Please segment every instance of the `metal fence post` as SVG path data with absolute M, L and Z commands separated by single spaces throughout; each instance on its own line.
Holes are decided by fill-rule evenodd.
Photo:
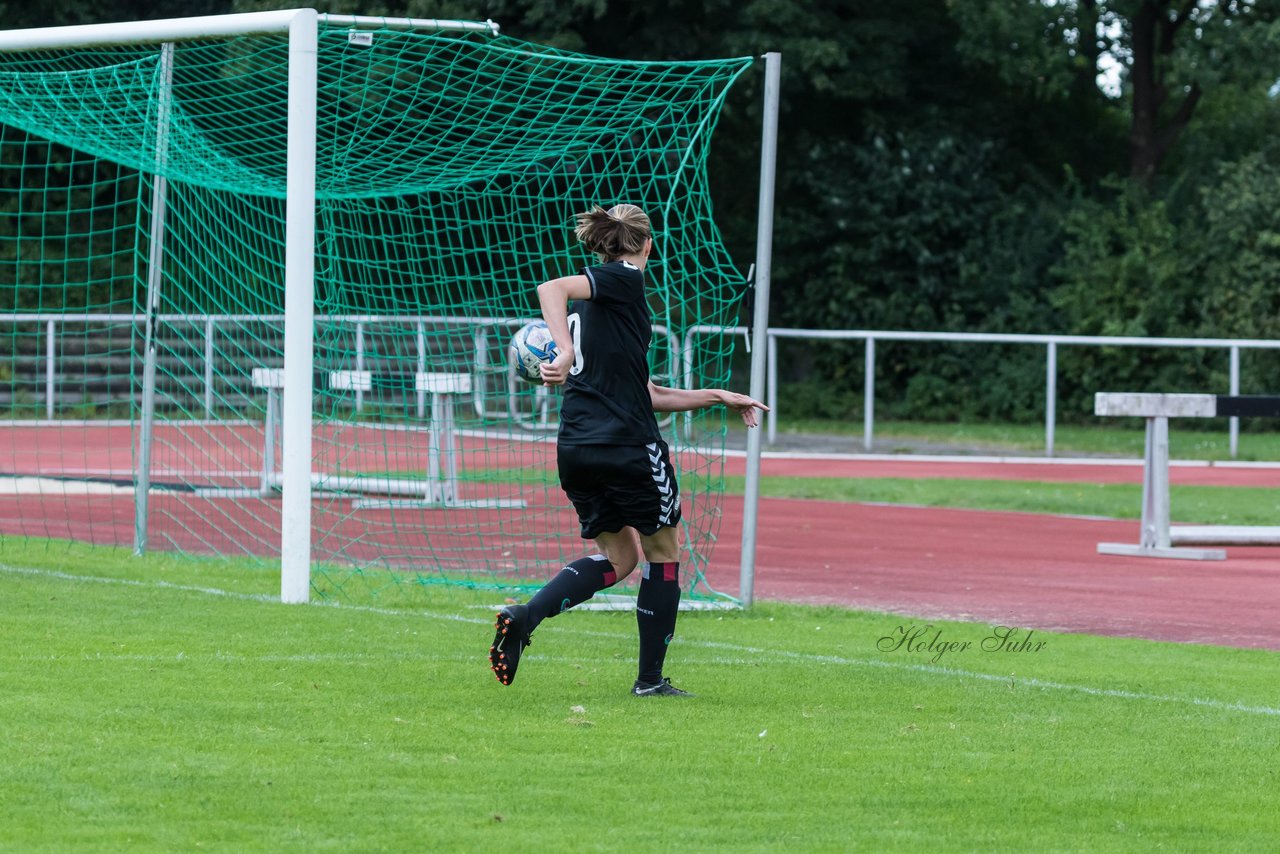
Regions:
M 214 353 L 213 337 L 214 333 L 214 321 L 210 318 L 205 321 L 205 348 L 204 393 L 205 400 L 204 405 L 206 418 L 213 420 L 213 402 L 214 398 L 213 391 L 214 371 L 213 367 Z
M 426 348 L 425 323 L 419 319 L 416 325 L 417 371 L 421 375 L 426 372 Z M 426 391 L 419 388 L 417 392 L 416 409 L 417 416 L 420 420 L 425 418 Z
M 1056 341 L 1050 341 L 1047 345 L 1046 376 L 1045 443 L 1047 457 L 1053 457 L 1055 452 L 1056 398 L 1057 347 Z
M 1229 351 L 1230 359 L 1229 393 L 1233 396 L 1239 395 L 1240 383 L 1240 347 L 1232 346 Z M 1229 452 L 1232 459 L 1237 459 L 1239 432 L 1239 416 L 1232 416 L 1229 420 Z
M 683 375 L 683 389 L 692 389 L 694 380 L 693 347 L 694 330 L 690 329 L 685 335 L 684 346 L 682 351 Z M 684 432 L 686 444 L 692 444 L 693 428 L 693 411 L 684 412 Z
M 767 334 L 767 398 L 765 402 L 769 409 L 765 414 L 768 444 L 772 445 L 776 442 L 778 382 L 777 373 L 777 361 L 778 341 L 775 335 Z
M 761 159 L 756 250 L 757 254 L 755 298 L 752 336 L 756 351 L 752 360 L 750 394 L 759 401 L 765 393 L 765 354 L 760 352 L 761 348 L 767 349 L 767 336 L 771 272 L 776 166 L 777 134 L 780 94 L 780 73 L 781 55 L 775 52 L 765 53 L 764 107 L 762 121 Z M 761 432 L 757 429 L 748 431 L 746 476 L 744 485 L 742 546 L 740 566 L 740 600 L 743 607 L 750 607 L 753 603 L 756 548 L 756 525 L 760 488 Z
M 875 339 L 869 336 L 865 340 L 864 389 L 864 451 L 871 452 L 873 447 L 874 433 L 874 394 L 875 372 Z
M 56 320 L 50 319 L 47 323 L 46 362 L 46 418 L 51 421 L 54 417 L 56 343 L 55 328 Z
M 356 329 L 355 350 L 356 366 L 355 368 L 357 372 L 364 370 L 364 322 L 356 322 Z M 355 408 L 357 412 L 362 411 L 363 405 L 363 389 L 357 384 L 355 391 Z

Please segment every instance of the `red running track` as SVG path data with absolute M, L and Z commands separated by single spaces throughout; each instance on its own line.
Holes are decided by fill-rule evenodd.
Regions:
M 1103 556 L 1095 552 L 1099 541 L 1137 542 L 1138 522 L 1017 513 L 852 504 L 786 499 L 763 499 L 758 519 L 756 597 L 829 604 L 929 618 L 971 620 L 1011 626 L 1280 650 L 1280 622 L 1274 618 L 1280 602 L 1280 548 L 1228 548 L 1226 561 L 1194 561 Z M 709 580 L 715 589 L 737 592 L 741 533 L 741 499 L 726 498 L 724 523 Z
M 1232 548 L 1226 561 L 1207 562 L 1101 556 L 1095 553 L 1097 541 L 1135 542 L 1138 523 L 1029 514 L 869 505 L 787 499 L 764 499 L 760 507 L 755 591 L 757 598 L 828 604 L 928 618 L 970 620 L 1022 627 L 1280 650 L 1280 623 L 1274 619 L 1280 600 L 1280 548 Z M 0 532 L 128 544 L 132 533 L 132 497 L 116 495 L 40 501 L 31 497 L 0 496 Z M 707 579 L 715 589 L 737 593 L 743 509 L 740 497 L 725 498 L 723 524 Z M 32 512 L 45 513 L 43 524 L 33 524 Z M 524 547 L 537 548 L 533 531 Z
M 1142 464 L 1110 460 L 1058 462 L 1024 458 L 1002 460 L 916 457 L 883 459 L 844 455 L 791 455 L 766 453 L 761 465 L 764 476 L 872 478 L 931 478 L 1021 480 L 1052 482 L 1142 483 Z M 133 440 L 130 426 L 59 426 L 54 429 L 22 425 L 0 428 L 0 474 L 132 479 L 133 471 Z M 260 425 L 246 423 L 230 425 L 161 425 L 157 430 L 153 467 L 157 481 L 177 473 L 186 482 L 227 479 L 209 473 L 239 470 L 249 482 L 262 467 L 263 439 Z M 317 470 L 349 470 L 427 467 L 428 436 L 424 431 L 398 432 L 345 424 L 319 426 L 313 439 Z M 1280 464 L 1174 462 L 1169 472 L 1173 485 L 1280 487 Z M 547 467 L 554 458 L 554 446 L 545 442 L 513 441 L 485 443 L 465 436 L 459 441 L 461 467 Z M 725 474 L 744 475 L 746 458 L 739 454 L 724 458 Z M 716 455 L 711 452 L 683 451 L 686 470 Z
M 1280 649 L 1280 548 L 1230 548 L 1227 561 L 1207 562 L 1101 556 L 1095 552 L 1099 541 L 1137 542 L 1139 523 L 1030 514 L 866 505 L 766 498 L 760 507 L 755 591 L 758 598 L 823 603 L 929 618 L 974 620 L 1021 627 L 1142 637 L 1163 640 Z M 1112 483 L 1141 481 L 1141 465 L 922 460 L 770 457 L 763 462 L 764 475 L 843 477 L 945 477 Z M 104 543 L 130 543 L 132 536 L 132 496 L 59 498 L 0 495 L 0 534 L 82 538 Z M 49 464 L 101 474 L 130 471 L 129 432 L 96 430 L 82 437 L 51 430 L 15 437 L 13 454 L 0 454 L 14 471 L 48 472 Z M 725 497 L 719 543 L 707 578 L 715 589 L 737 593 L 742 519 L 741 498 Z M 1270 487 L 1280 485 L 1280 468 L 1227 465 L 1174 466 L 1173 483 Z M 226 437 L 224 447 L 235 447 L 240 464 L 251 472 L 260 464 L 260 443 L 248 434 Z M 253 539 L 255 519 L 279 514 L 273 501 L 255 510 L 249 503 L 237 508 L 246 537 Z M 547 465 L 547 448 L 509 449 L 511 463 Z M 726 472 L 741 473 L 746 462 L 739 456 L 725 459 Z M 188 465 L 194 451 L 177 454 Z

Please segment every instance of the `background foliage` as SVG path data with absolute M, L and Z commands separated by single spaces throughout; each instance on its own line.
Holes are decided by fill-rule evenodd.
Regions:
M 318 8 L 341 13 L 494 19 L 508 35 L 605 56 L 666 59 L 783 52 L 783 84 L 772 322 L 797 327 L 1275 338 L 1280 321 L 1280 206 L 1280 0 L 919 0 L 908 4 L 859 0 L 732 0 L 624 2 L 620 0 L 331 0 Z M 877 352 L 880 411 L 888 416 L 1032 420 L 1042 417 L 1043 357 L 1024 348 L 898 345 Z M 1225 391 L 1225 356 L 1188 351 L 1066 349 L 1060 356 L 1060 418 L 1086 420 L 1091 393 L 1102 388 Z M 731 251 L 744 269 L 753 260 L 761 80 L 755 76 L 737 89 L 719 129 L 713 172 L 718 217 Z M 861 348 L 788 344 L 782 369 L 795 404 L 832 417 L 856 417 L 861 398 Z M 0 3 L 10 27 L 152 18 L 293 6 L 249 0 L 68 0 L 53 6 Z M 1280 365 L 1272 357 L 1245 355 L 1244 392 L 1280 392 Z

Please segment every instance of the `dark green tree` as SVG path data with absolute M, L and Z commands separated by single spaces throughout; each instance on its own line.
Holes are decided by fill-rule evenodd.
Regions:
M 1190 126 L 1203 99 L 1216 90 L 1235 86 L 1266 87 L 1277 77 L 1271 60 L 1280 44 L 1280 5 L 1268 0 L 1069 0 L 1052 4 L 1036 0 L 953 0 L 950 8 L 962 31 L 959 48 L 969 58 L 990 66 L 1005 82 L 1053 99 L 1067 91 L 1113 102 L 1128 113 L 1127 174 L 1140 184 L 1149 185 L 1161 171 Z

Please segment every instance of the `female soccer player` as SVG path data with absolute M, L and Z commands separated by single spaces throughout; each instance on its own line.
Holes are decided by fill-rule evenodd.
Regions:
M 546 386 L 564 385 L 557 453 L 560 483 L 579 515 L 582 539 L 594 540 L 601 552 L 570 562 L 525 604 L 504 607 L 497 615 L 495 639 L 489 654 L 491 668 L 504 686 L 513 682 L 522 652 L 535 628 L 544 620 L 585 601 L 628 576 L 643 558 L 645 562 L 636 605 L 640 652 L 638 677 L 631 692 L 637 696 L 688 696 L 662 675 L 666 649 L 673 638 L 680 596 L 677 528 L 681 519 L 679 489 L 654 412 L 684 412 L 723 404 L 738 414 L 749 428 L 758 425 L 757 411 L 768 408 L 748 396 L 721 389 L 680 390 L 656 386 L 649 377 L 647 354 L 652 335 L 643 274 L 652 246 L 650 218 L 636 205 L 619 204 L 606 211 L 598 205 L 577 217 L 576 237 L 602 262 L 575 275 L 550 280 L 537 287 L 542 314 L 557 345 L 557 357 L 540 368 Z

